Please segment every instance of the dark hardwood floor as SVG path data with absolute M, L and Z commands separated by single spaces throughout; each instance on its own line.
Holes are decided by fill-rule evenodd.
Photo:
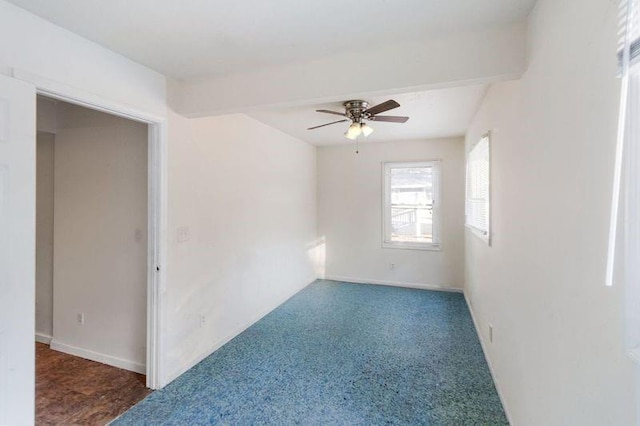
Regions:
M 36 342 L 36 425 L 105 425 L 152 392 L 151 390 L 145 387 L 145 376 L 143 375 L 51 350 L 48 345 Z

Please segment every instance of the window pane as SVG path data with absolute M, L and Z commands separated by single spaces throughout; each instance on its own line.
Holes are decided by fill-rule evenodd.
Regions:
M 390 184 L 391 194 L 391 240 L 401 242 L 412 242 L 429 243 L 433 242 L 433 169 L 429 167 L 404 167 L 402 168 L 392 168 Z

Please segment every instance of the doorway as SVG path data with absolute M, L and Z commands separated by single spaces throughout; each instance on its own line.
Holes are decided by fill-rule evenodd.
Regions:
M 36 352 L 36 398 L 37 420 L 45 422 L 108 420 L 110 415 L 117 414 L 145 395 L 143 383 L 146 370 L 147 345 L 148 217 L 148 125 L 51 98 L 37 96 L 36 241 L 36 339 L 39 343 Z M 123 384 L 117 391 L 111 388 L 113 381 Z M 84 404 L 64 403 L 81 399 Z M 98 366 L 96 362 L 111 366 Z
M 148 187 L 147 328 L 146 383 L 150 389 L 159 389 L 166 384 L 163 358 L 163 305 L 165 276 L 167 197 L 166 171 L 167 133 L 166 114 L 150 112 L 143 106 L 133 107 L 111 98 L 102 96 L 17 69 L 12 69 L 10 76 L 0 74 L 0 288 L 11 297 L 0 298 L 0 377 L 0 424 L 33 423 L 34 404 L 35 354 L 34 336 L 35 326 L 35 254 L 36 144 L 36 94 L 144 123 L 148 126 Z

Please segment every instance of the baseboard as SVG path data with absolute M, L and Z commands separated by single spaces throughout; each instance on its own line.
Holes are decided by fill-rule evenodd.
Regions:
M 51 338 L 50 348 L 55 350 L 86 359 L 94 361 L 142 374 L 146 374 L 146 369 L 144 364 L 138 363 L 108 355 L 80 348 L 62 343 Z
M 52 336 L 41 333 L 36 333 L 35 336 L 35 341 L 41 343 L 48 345 L 50 345 L 52 340 Z
M 390 286 L 408 288 L 428 290 L 451 292 L 462 293 L 463 291 L 461 288 L 437 285 L 433 285 L 424 283 L 416 283 L 396 281 L 379 280 L 375 279 L 350 277 L 330 275 L 326 275 L 323 279 L 327 280 L 351 283 L 369 284 Z
M 469 310 L 475 328 L 487 363 L 494 383 L 499 397 L 506 415 L 507 419 L 512 426 L 513 424 L 512 417 L 510 413 L 503 394 L 498 380 L 490 358 L 488 353 L 486 344 L 471 304 L 465 291 L 464 295 L 465 301 Z
M 167 385 L 219 349 L 231 340 L 243 332 L 275 309 L 283 304 L 303 289 L 318 279 L 315 278 L 303 286 L 297 289 L 292 293 L 288 294 L 272 307 L 264 310 L 252 317 L 249 321 L 238 327 L 221 339 L 215 342 L 205 351 L 201 354 L 195 357 L 189 362 L 168 376 Z

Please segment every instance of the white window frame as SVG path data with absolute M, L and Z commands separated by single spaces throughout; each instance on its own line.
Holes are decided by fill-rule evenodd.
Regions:
M 431 160 L 400 162 L 382 162 L 383 191 L 382 196 L 383 217 L 382 232 L 383 236 L 382 243 L 383 248 L 437 251 L 442 250 L 441 237 L 440 233 L 441 225 L 441 173 L 442 169 L 441 164 L 441 160 Z M 433 170 L 433 200 L 432 223 L 432 242 L 408 242 L 392 241 L 391 236 L 391 169 L 396 168 L 407 168 L 409 167 L 431 167 Z
M 490 132 L 487 132 L 478 139 L 470 148 L 467 154 L 466 163 L 466 175 L 465 188 L 466 192 L 465 201 L 465 227 L 471 231 L 475 235 L 487 243 L 487 245 L 491 245 L 491 168 L 491 147 L 492 145 Z M 468 224 L 469 210 L 469 190 L 470 168 L 471 167 L 470 158 L 472 152 L 482 140 L 487 140 L 488 161 L 489 165 L 488 169 L 487 208 L 487 229 L 481 229 L 469 223 Z

